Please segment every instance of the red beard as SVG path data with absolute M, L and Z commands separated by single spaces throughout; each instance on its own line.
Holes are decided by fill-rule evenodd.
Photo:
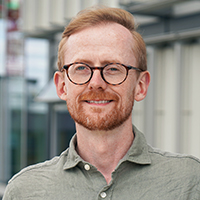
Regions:
M 102 130 L 106 131 L 111 130 L 119 126 L 128 119 L 132 112 L 133 105 L 134 101 L 134 95 L 130 96 L 129 100 L 125 107 L 119 105 L 119 97 L 115 94 L 109 93 L 111 92 L 97 91 L 91 91 L 84 94 L 80 95 L 78 100 L 78 104 L 74 104 L 76 103 L 70 101 L 70 99 L 67 100 L 67 106 L 70 114 L 74 121 L 79 124 L 90 130 Z M 84 109 L 83 104 L 83 102 L 91 100 L 99 100 L 114 101 L 112 102 L 116 104 L 115 105 L 114 109 L 110 112 L 102 116 L 102 112 L 104 108 L 99 108 L 91 107 L 91 114 L 87 114 L 88 110 L 87 113 Z

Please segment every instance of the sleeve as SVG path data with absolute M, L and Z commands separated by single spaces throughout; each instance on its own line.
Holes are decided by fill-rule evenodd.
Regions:
M 5 191 L 3 196 L 3 200 L 10 200 L 15 198 L 12 198 L 10 185 L 8 184 Z
M 6 185 L 6 189 L 4 193 L 3 198 L 2 200 L 18 200 L 21 198 L 18 198 L 19 194 L 17 191 L 17 188 L 13 186 L 13 185 L 12 181 L 11 183 L 8 183 L 7 187 Z

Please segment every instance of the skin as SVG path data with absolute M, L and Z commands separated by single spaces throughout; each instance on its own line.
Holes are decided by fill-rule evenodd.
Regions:
M 80 107 L 84 117 L 88 119 L 92 125 L 98 122 L 101 126 L 101 120 L 106 119 L 105 121 L 112 120 L 113 110 L 116 110 L 117 116 L 122 113 L 122 118 L 126 117 L 123 123 L 109 130 L 104 130 L 99 128 L 91 129 L 84 126 L 75 120 L 77 135 L 77 152 L 85 161 L 89 162 L 97 168 L 103 175 L 108 184 L 111 180 L 111 174 L 115 169 L 119 161 L 125 155 L 132 144 L 134 137 L 132 130 L 132 107 L 134 103 L 134 100 L 139 101 L 145 98 L 150 81 L 150 75 L 148 71 L 142 72 L 138 77 L 135 70 L 129 70 L 129 74 L 125 82 L 120 85 L 115 86 L 107 84 L 101 77 L 99 70 L 95 70 L 92 78 L 89 83 L 82 85 L 75 85 L 69 81 L 65 73 L 57 71 L 54 76 L 54 80 L 58 95 L 61 99 L 66 101 L 71 115 L 76 117 L 77 111 Z M 64 58 L 65 65 L 66 64 L 79 61 L 84 62 L 93 66 L 102 66 L 110 62 L 117 62 L 137 67 L 137 62 L 132 49 L 134 48 L 134 42 L 131 34 L 128 29 L 116 23 L 109 23 L 87 28 L 71 35 L 68 39 L 64 47 L 66 52 Z M 98 94 L 103 94 L 107 94 L 105 99 L 102 95 L 98 96 Z M 80 100 L 85 94 L 84 100 Z M 88 95 L 94 93 L 97 95 Z

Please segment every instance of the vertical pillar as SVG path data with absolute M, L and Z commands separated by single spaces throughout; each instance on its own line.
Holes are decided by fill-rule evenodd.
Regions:
M 147 95 L 145 99 L 144 118 L 144 123 L 145 127 L 144 128 L 144 132 L 146 136 L 148 143 L 152 144 L 150 145 L 155 145 L 155 138 L 154 134 L 155 130 L 154 131 L 155 119 L 154 121 L 155 117 L 155 48 L 153 47 L 148 47 L 147 50 L 147 55 L 148 71 L 149 71 L 151 76 L 151 80 Z

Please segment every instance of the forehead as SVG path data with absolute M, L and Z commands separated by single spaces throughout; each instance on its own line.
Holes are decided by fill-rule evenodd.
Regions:
M 72 62 L 78 59 L 91 59 L 91 57 L 94 59 L 112 59 L 116 60 L 116 59 L 120 61 L 120 59 L 125 60 L 135 57 L 133 51 L 134 45 L 134 41 L 132 35 L 128 29 L 119 24 L 115 23 L 109 23 L 105 24 L 101 24 L 93 27 L 89 27 L 82 30 L 71 35 L 68 39 L 65 45 L 65 62 Z

